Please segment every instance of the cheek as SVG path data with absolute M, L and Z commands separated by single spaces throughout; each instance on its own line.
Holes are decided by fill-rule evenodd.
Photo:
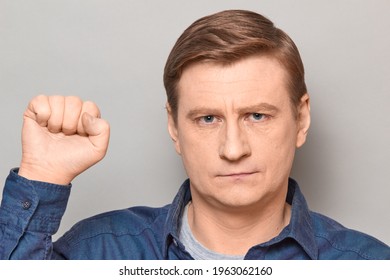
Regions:
M 214 161 L 215 153 L 215 141 L 202 133 L 191 131 L 185 131 L 183 130 L 179 138 L 179 144 L 183 163 L 189 177 L 194 177 L 194 173 L 198 176 L 207 173 L 208 167 Z
M 284 170 L 289 169 L 292 163 L 294 157 L 295 151 L 296 138 L 297 136 L 295 130 L 293 122 L 292 124 L 288 124 L 276 126 L 259 135 L 258 134 L 254 137 L 256 140 L 252 142 L 252 155 L 256 157 L 259 161 L 264 163 L 267 167 L 275 172 Z
M 274 138 L 273 142 L 276 149 L 280 151 L 282 153 L 288 153 L 292 151 L 295 151 L 296 139 L 297 135 L 295 130 L 293 126 L 289 126 L 282 129 L 280 130 Z

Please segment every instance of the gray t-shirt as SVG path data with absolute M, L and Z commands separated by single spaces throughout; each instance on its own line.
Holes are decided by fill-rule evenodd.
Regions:
M 185 248 L 191 255 L 195 260 L 240 260 L 244 259 L 244 256 L 238 255 L 230 255 L 220 254 L 216 252 L 210 250 L 205 247 L 197 241 L 191 231 L 188 221 L 188 208 L 189 204 L 187 204 L 184 211 L 182 218 L 182 224 L 179 233 L 179 240 L 184 244 Z

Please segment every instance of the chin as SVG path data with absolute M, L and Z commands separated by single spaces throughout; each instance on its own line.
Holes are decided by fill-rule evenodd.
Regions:
M 226 178 L 215 178 L 210 182 L 205 183 L 197 182 L 203 188 L 198 188 L 196 183 L 192 182 L 192 189 L 193 195 L 197 193 L 200 199 L 210 202 L 216 206 L 234 209 L 245 208 L 256 205 L 262 202 L 267 196 L 268 191 L 266 187 L 264 187 L 265 183 L 258 180 L 241 180 L 226 180 Z
M 236 213 L 252 211 L 252 209 L 258 208 L 259 204 L 259 200 L 247 200 L 241 199 L 243 200 L 220 200 L 218 201 L 221 208 L 226 212 L 232 212 L 232 213 L 236 212 Z
M 254 190 L 253 188 L 248 188 L 242 187 L 236 188 L 237 185 L 228 191 L 226 189 L 223 193 L 219 193 L 214 199 L 218 201 L 222 205 L 229 208 L 234 209 L 240 209 L 247 208 L 252 206 L 257 205 L 262 201 L 266 194 L 262 192 L 258 189 Z

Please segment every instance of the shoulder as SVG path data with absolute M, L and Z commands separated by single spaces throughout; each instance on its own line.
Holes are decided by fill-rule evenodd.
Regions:
M 162 232 L 170 206 L 170 205 L 158 208 L 146 207 L 142 206 L 108 212 L 97 215 L 81 221 L 75 225 L 56 242 L 56 249 L 67 258 L 75 259 L 80 258 L 131 258 L 133 255 L 111 255 L 118 253 L 121 249 L 128 247 L 135 253 L 134 248 L 144 244 L 147 238 L 150 245 L 157 246 L 161 243 L 162 236 Z M 93 252 L 93 255 L 85 256 L 88 252 Z M 103 249 L 105 245 L 110 248 Z
M 164 220 L 168 212 L 168 206 L 157 208 L 139 206 L 126 209 L 107 212 L 86 219 L 76 224 L 71 231 L 77 231 L 79 238 L 87 238 L 92 235 L 105 233 L 120 234 L 131 234 L 136 235 L 145 230 L 145 228 L 153 227 L 163 219 Z
M 311 212 L 311 216 L 313 224 L 315 237 L 318 245 L 320 259 L 390 259 L 390 247 L 384 243 L 373 237 L 364 233 L 355 230 L 349 229 L 332 219 L 319 213 Z

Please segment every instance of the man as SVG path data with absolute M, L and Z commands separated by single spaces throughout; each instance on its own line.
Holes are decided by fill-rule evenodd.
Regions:
M 109 142 L 109 124 L 101 118 L 98 107 L 90 102 L 82 102 L 78 97 L 38 96 L 31 101 L 24 115 L 22 138 L 23 151 L 20 168 L 11 171 L 5 185 L 0 218 L 0 256 L 4 259 L 390 259 L 390 248 L 383 243 L 362 233 L 347 229 L 331 219 L 309 210 L 296 182 L 289 177 L 296 148 L 304 144 L 310 124 L 310 105 L 305 83 L 303 65 L 296 46 L 286 34 L 261 15 L 252 12 L 232 10 L 210 15 L 195 22 L 181 35 L 168 58 L 164 73 L 164 82 L 167 94 L 168 130 L 178 153 L 182 158 L 189 179 L 185 181 L 171 204 L 161 208 L 136 207 L 102 214 L 80 222 L 54 244 L 50 238 L 57 230 L 66 206 L 72 180 L 78 175 L 104 157 Z

